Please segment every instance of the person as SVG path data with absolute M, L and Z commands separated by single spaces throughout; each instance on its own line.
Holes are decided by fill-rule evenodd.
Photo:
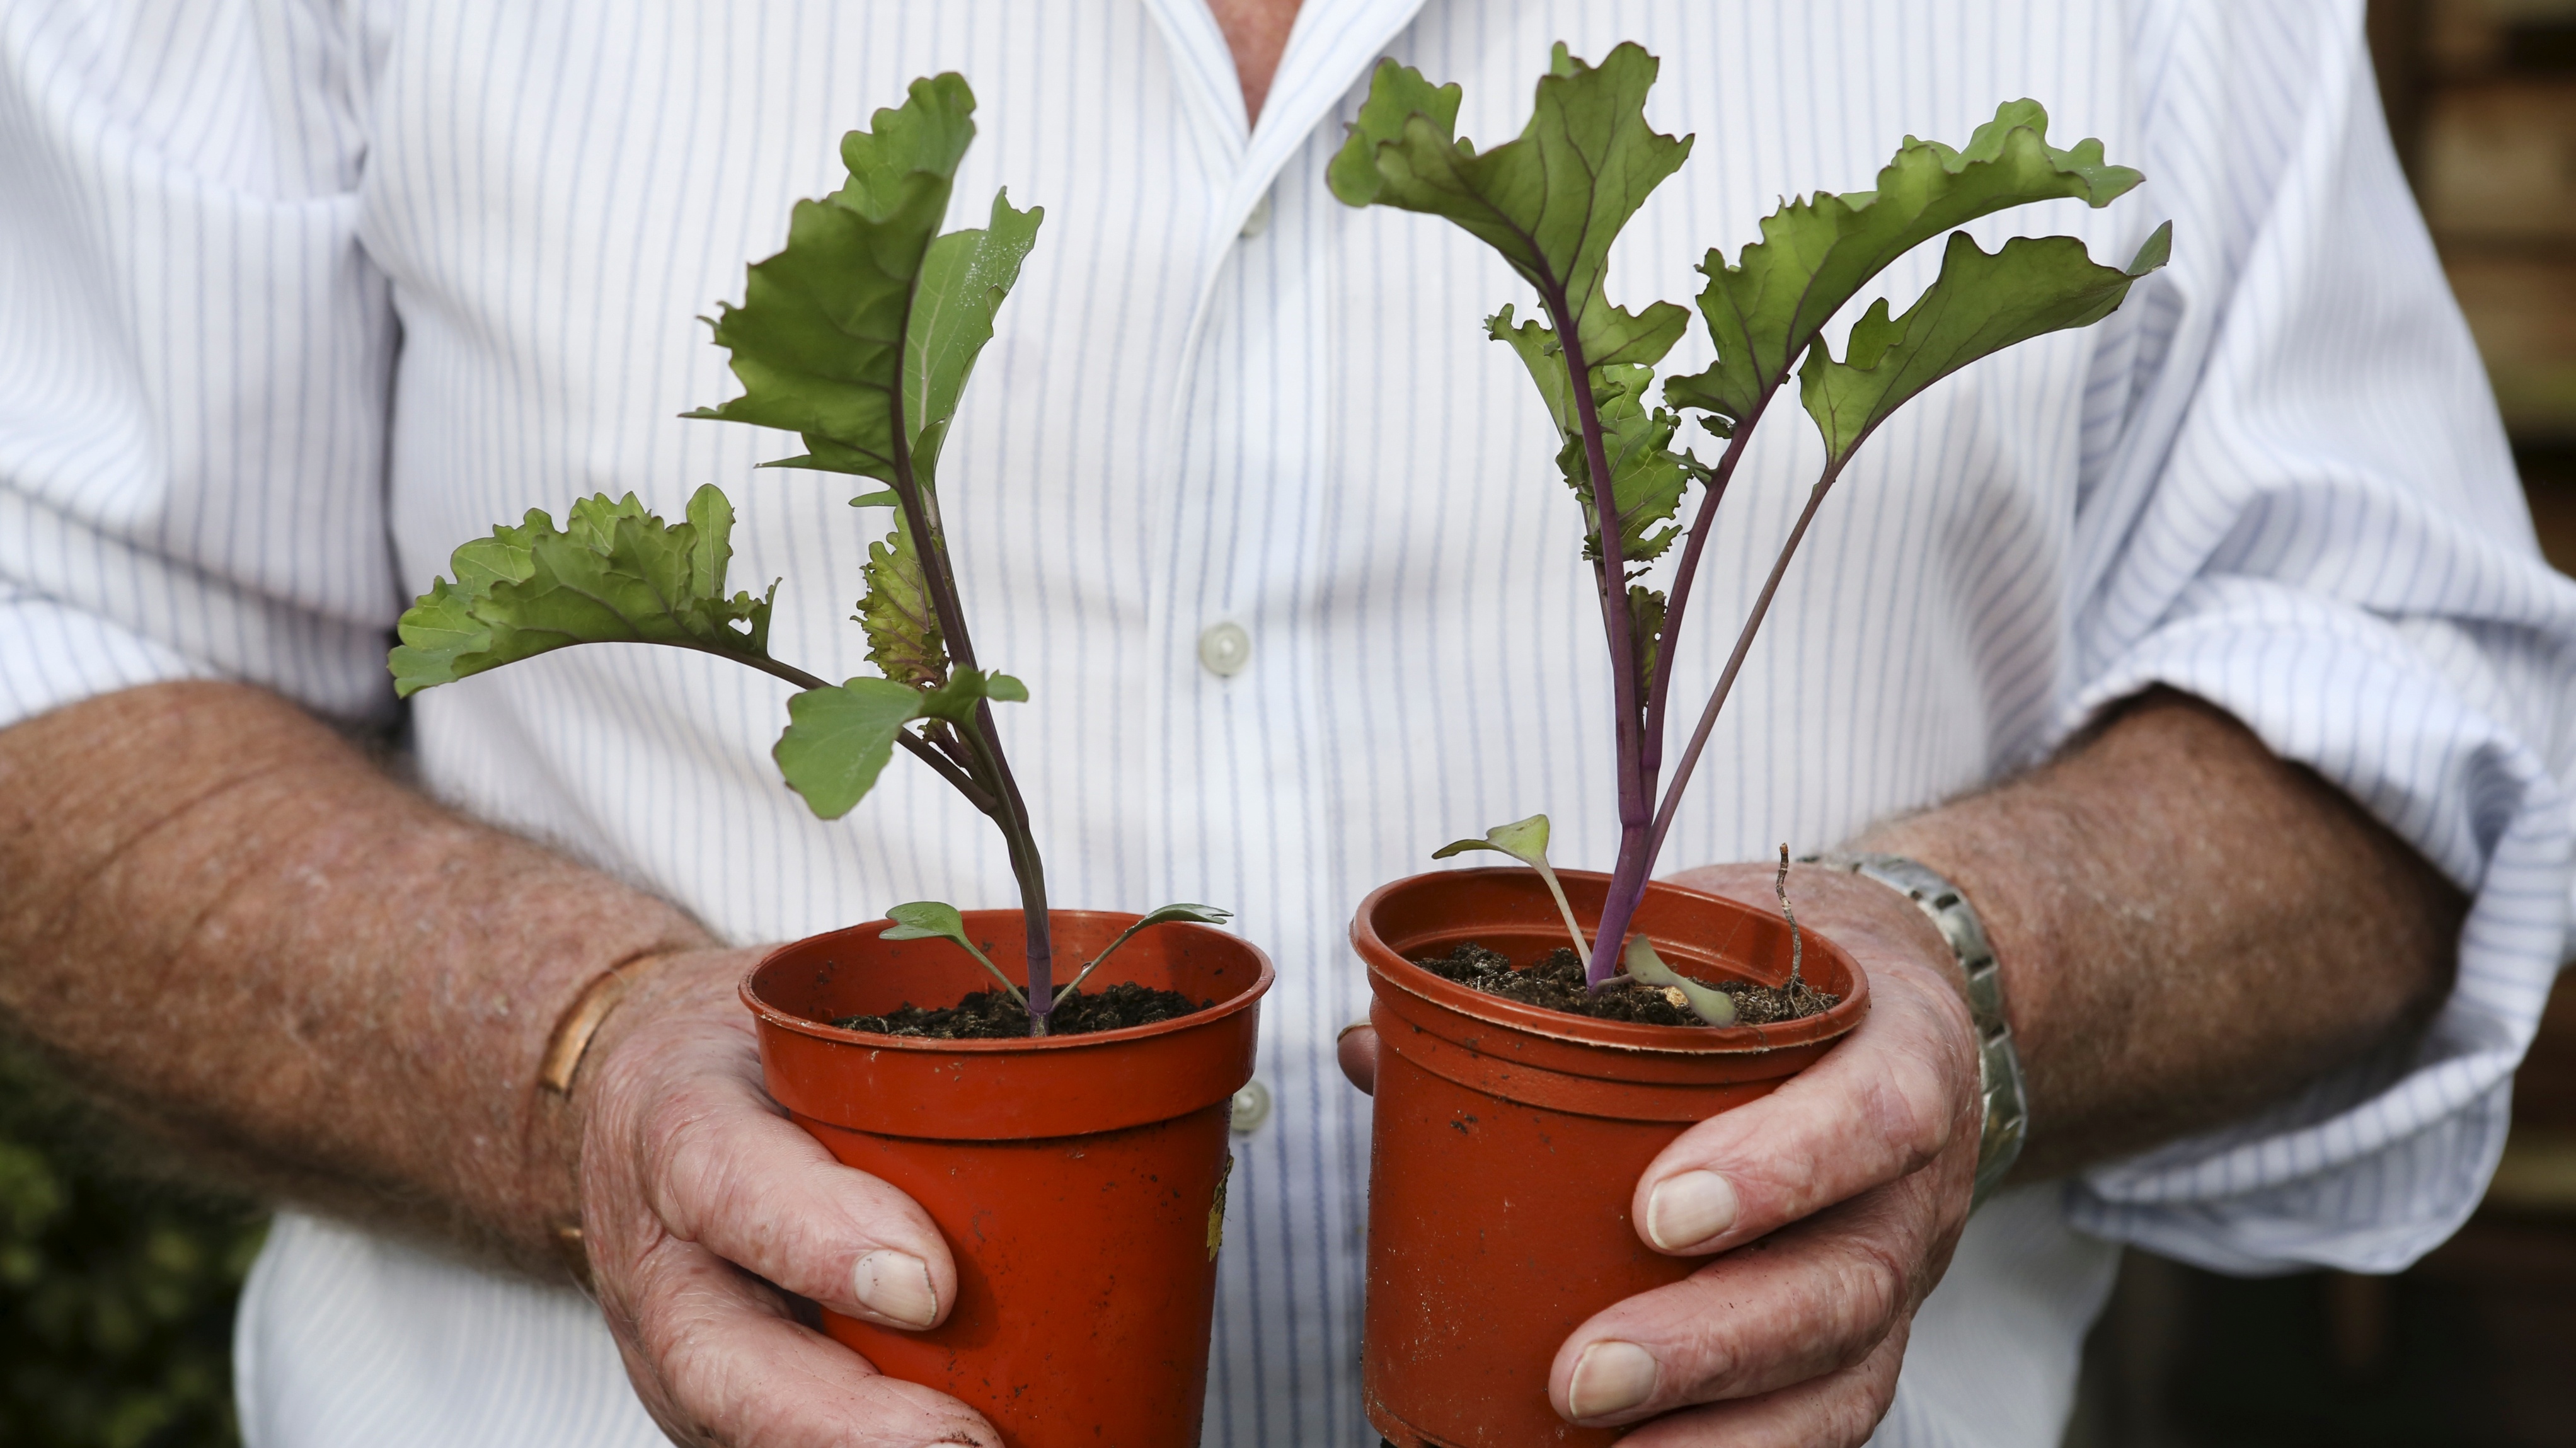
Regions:
M 2171 218 L 2174 261 L 2100 326 L 2034 342 L 1945 383 L 1864 451 L 1793 569 L 1666 854 L 1685 880 L 1769 903 L 1771 851 L 1857 841 L 1955 881 L 1990 930 L 2027 1079 L 2030 1140 L 2014 1186 L 1969 1215 L 1981 1117 L 1973 1029 L 1951 950 L 1908 900 L 1870 880 L 1802 866 L 1791 893 L 1871 974 L 1868 1023 L 1789 1089 L 1686 1132 L 1637 1184 L 1640 1231 L 1706 1267 L 1578 1329 L 1546 1389 L 1569 1416 L 1678 1444 L 2053 1444 L 2120 1242 L 2229 1270 L 2397 1269 L 2475 1205 L 2568 923 L 2576 591 L 2541 565 L 2476 359 L 2390 153 L 2352 1 L 1483 6 L 1449 0 L 671 6 L 39 0 L 0 25 L 0 1005 L 10 1026 L 167 1158 L 283 1203 L 240 1310 L 239 1408 L 250 1445 L 991 1444 L 988 1425 L 821 1338 L 797 1299 L 901 1327 L 940 1320 L 956 1268 L 916 1207 L 830 1158 L 765 1100 L 735 983 L 764 947 L 922 896 L 1006 902 L 1006 862 L 933 780 L 900 764 L 851 820 L 816 823 L 767 768 L 785 688 L 674 650 L 578 648 L 394 705 L 382 661 L 394 613 L 493 521 L 630 489 L 665 516 L 709 479 L 737 499 L 739 577 L 781 577 L 773 649 L 833 678 L 859 671 L 858 631 L 836 625 L 870 536 L 828 479 L 749 470 L 779 449 L 675 416 L 729 394 L 695 321 L 780 242 L 790 202 L 836 185 L 835 139 L 924 73 L 962 71 L 982 98 L 959 214 L 1001 186 L 1048 217 L 943 460 L 946 504 L 986 658 L 1028 681 L 1013 743 L 1061 904 L 1217 901 L 1279 960 L 1258 1075 L 1275 1108 L 1236 1137 L 1206 1442 L 1361 1445 L 1356 1336 L 1367 1107 L 1333 1067 L 1366 992 L 1340 933 L 1357 898 L 1456 835 L 1545 807 L 1568 865 L 1607 860 L 1606 736 L 1574 520 L 1526 382 L 1477 325 L 1518 283 L 1448 227 L 1331 202 L 1322 174 L 1380 54 L 1464 84 L 1463 134 L 1515 130 L 1550 46 L 1641 41 L 1664 65 L 1649 116 L 1698 147 L 1622 241 L 1614 297 L 1687 296 L 1704 248 L 1741 246 L 1780 194 L 1863 188 L 1903 134 L 1957 141 L 2021 94 L 2150 179 L 2120 205 L 1990 217 L 1972 235 L 2067 230 L 2114 259 Z M 1739 618 L 1819 455 L 1776 417 L 1733 487 L 1698 613 Z M 559 1017 L 612 968 L 634 983 L 589 1038 L 566 1097 L 535 1084 Z M 1704 688 L 1733 630 L 1707 625 L 1681 670 Z M 1929 247 L 1885 278 L 1900 303 L 1930 279 Z M 1196 640 L 1222 623 L 1250 644 L 1203 668 Z

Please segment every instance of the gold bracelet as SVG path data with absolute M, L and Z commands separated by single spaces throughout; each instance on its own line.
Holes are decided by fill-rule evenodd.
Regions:
M 600 1026 L 637 983 L 677 950 L 654 946 L 626 957 L 589 981 L 561 1015 L 548 1040 L 538 1075 L 539 1095 L 568 1103 L 577 1073 Z M 577 1217 L 552 1223 L 549 1235 L 559 1258 L 574 1282 L 583 1292 L 596 1296 L 583 1228 Z M 578 1200 L 578 1167 L 574 1189 Z
M 612 1010 L 644 975 L 674 952 L 656 946 L 627 957 L 590 981 L 562 1014 L 550 1035 L 539 1073 L 540 1088 L 568 1098 L 581 1063 L 594 1036 Z

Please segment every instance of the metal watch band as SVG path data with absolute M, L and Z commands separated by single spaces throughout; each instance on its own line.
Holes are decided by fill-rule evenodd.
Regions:
M 1976 910 L 1957 886 L 1917 860 L 1889 854 L 1831 852 L 1809 858 L 1815 864 L 1868 878 L 1909 898 L 1935 925 L 1952 948 L 1965 977 L 1965 994 L 1980 1044 L 1979 1067 L 1984 1113 L 1973 1198 L 1980 1203 L 1996 1190 L 2021 1153 L 2028 1126 L 2023 1072 L 2005 1011 L 1998 964 Z

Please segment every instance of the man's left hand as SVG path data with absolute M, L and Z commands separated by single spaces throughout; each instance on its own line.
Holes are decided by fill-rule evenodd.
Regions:
M 1588 1427 L 1648 1422 L 1622 1441 L 1636 1448 L 1726 1444 L 1730 1448 L 1832 1448 L 1864 1442 L 1890 1406 L 1912 1316 L 1945 1269 L 1971 1205 L 1981 1117 L 1975 1039 L 1951 949 L 1916 907 L 1880 884 L 1835 872 L 1803 868 L 1790 877 L 1801 928 L 1829 938 L 1857 959 L 1871 983 L 1871 1011 L 1857 1031 L 1773 1094 L 1690 1128 L 1646 1168 L 1635 1189 L 1631 1218 L 1654 1250 L 1712 1260 L 1684 1281 L 1616 1303 L 1580 1326 L 1557 1353 L 1547 1389 L 1559 1413 Z M 1746 865 L 1692 870 L 1675 882 L 1774 909 L 1771 867 Z M 1373 1080 L 1375 1039 L 1364 1027 L 1342 1041 L 1343 1066 L 1364 1089 Z

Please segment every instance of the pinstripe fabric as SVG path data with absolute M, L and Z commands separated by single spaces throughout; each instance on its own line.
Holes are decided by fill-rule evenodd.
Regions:
M 245 677 L 342 716 L 387 714 L 383 631 L 456 543 L 526 508 L 631 488 L 667 513 L 709 479 L 738 500 L 741 578 L 781 578 L 775 651 L 826 677 L 858 671 L 861 532 L 831 481 L 748 469 L 781 443 L 674 419 L 729 385 L 693 320 L 781 241 L 789 201 L 830 188 L 835 137 L 922 72 L 962 69 L 984 100 L 958 203 L 971 220 L 998 183 L 1049 215 L 944 462 L 965 587 L 988 653 L 1033 690 L 1006 719 L 1063 902 L 1221 901 L 1280 961 L 1260 1066 L 1280 1109 L 1237 1148 L 1207 1442 L 1352 1445 L 1365 1106 L 1331 1071 L 1329 1042 L 1365 994 L 1340 935 L 1353 902 L 1446 838 L 1545 807 L 1570 862 L 1610 855 L 1603 668 L 1552 446 L 1515 364 L 1476 325 L 1515 285 L 1466 239 L 1427 220 L 1330 204 L 1321 170 L 1379 52 L 1466 83 L 1465 133 L 1505 135 L 1553 38 L 1592 56 L 1631 36 L 1666 58 L 1653 119 L 1700 144 L 1620 246 L 1616 296 L 1685 296 L 1702 247 L 1740 244 L 1780 192 L 1861 186 L 1904 132 L 1959 139 L 2003 97 L 2031 94 L 2152 179 L 2107 213 L 2058 202 L 1971 231 L 2070 230 L 2113 258 L 2173 217 L 2176 261 L 2105 325 L 2028 344 L 1947 382 L 1873 441 L 1810 537 L 1674 835 L 1673 864 L 1819 845 L 2038 757 L 2103 702 L 2159 680 L 2214 699 L 2342 785 L 2476 893 L 2456 991 L 2423 1039 L 2241 1124 L 1983 1212 L 1918 1327 L 1885 1444 L 2052 1443 L 2116 1238 L 2234 1269 L 2399 1265 L 2446 1235 L 2474 1203 L 2500 1144 L 2507 1088 L 2568 931 L 2576 591 L 2540 565 L 2482 377 L 2375 115 L 2354 3 L 1475 4 L 1308 0 L 1259 128 L 1247 131 L 1221 36 L 1194 0 L 946 4 L 59 0 L 0 11 L 0 721 L 152 678 Z M 851 821 L 814 822 L 771 773 L 783 686 L 696 655 L 596 647 L 423 695 L 415 719 L 425 775 L 445 797 L 674 897 L 739 941 L 811 933 L 911 897 L 1008 899 L 1001 850 L 932 780 L 897 769 Z M 259 1447 L 651 1443 L 600 1331 L 574 1298 L 483 1278 L 324 1222 L 288 1216 L 262 1262 L 242 1320 L 245 1423 Z M 1711 546 L 1681 690 L 1704 687 L 1821 454 L 1794 414 L 1764 430 Z M 1226 619 L 1249 630 L 1250 666 L 1221 680 L 1193 662 L 1197 632 Z M 1931 277 L 1931 248 L 1885 279 L 1900 304 Z

